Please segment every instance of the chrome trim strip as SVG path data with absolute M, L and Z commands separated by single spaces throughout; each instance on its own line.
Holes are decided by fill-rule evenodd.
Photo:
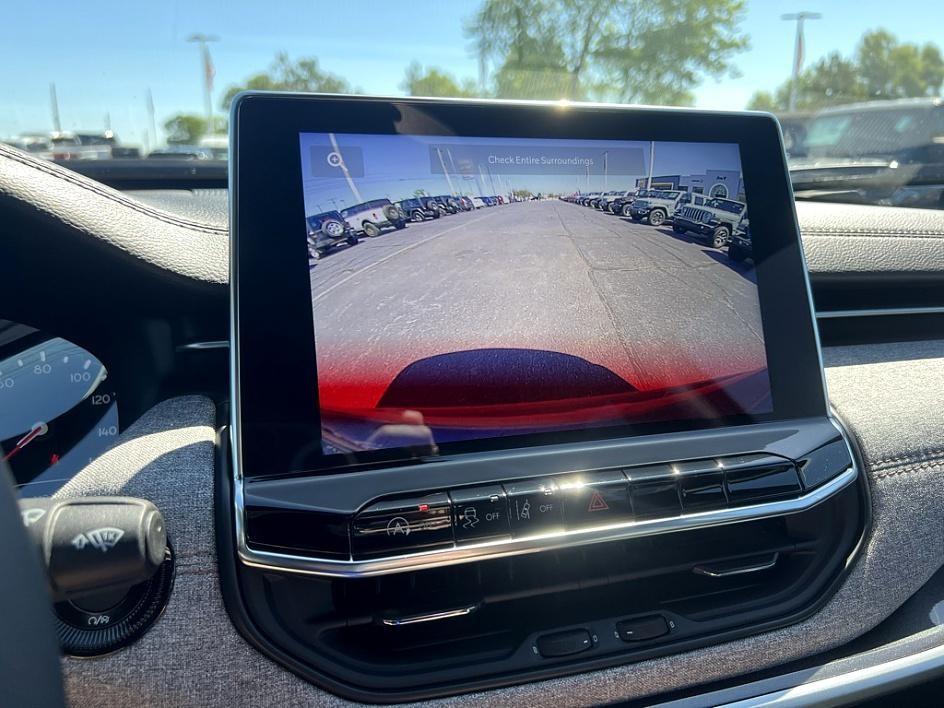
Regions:
M 230 342 L 227 340 L 213 340 L 209 341 L 201 341 L 193 342 L 177 346 L 176 351 L 200 351 L 207 350 L 226 349 L 230 347 Z
M 832 310 L 820 311 L 816 313 L 817 319 L 830 319 L 887 316 L 901 316 L 935 314 L 944 314 L 944 306 L 929 306 L 925 307 L 905 307 L 873 308 L 853 310 Z
M 802 238 L 796 206 L 796 200 L 786 156 L 786 149 L 783 139 L 783 132 L 778 119 L 772 114 L 768 114 L 771 120 L 776 121 L 783 159 L 782 164 L 786 181 L 790 206 L 793 217 L 796 240 L 802 267 L 802 276 L 804 281 L 812 330 L 819 368 L 820 379 L 823 391 L 827 419 L 840 435 L 853 462 L 853 469 L 856 468 L 858 459 L 843 425 L 838 419 L 830 402 L 829 392 L 826 377 L 824 360 L 822 352 L 823 347 L 817 320 L 817 313 L 814 300 L 811 281 L 809 264 L 802 243 Z
M 758 572 L 772 568 L 776 565 L 779 559 L 779 552 L 774 552 L 769 562 L 764 562 L 759 564 L 734 568 L 730 570 L 714 570 L 700 566 L 693 567 L 694 573 L 714 578 L 724 578 Z
M 514 539 L 507 539 L 398 556 L 366 560 L 333 560 L 255 550 L 247 545 L 240 513 L 237 514 L 238 537 L 237 552 L 243 563 L 253 567 L 333 577 L 358 578 L 453 565 L 491 558 L 504 557 L 549 550 L 739 523 L 804 511 L 824 501 L 853 482 L 859 474 L 854 464 L 835 478 L 804 495 L 796 498 L 659 519 L 629 522 L 602 527 L 558 532 Z M 237 510 L 241 513 L 243 502 L 243 485 L 240 479 L 236 485 Z
M 420 614 L 397 618 L 383 618 L 381 621 L 383 625 L 390 626 L 403 626 L 434 621 L 462 616 L 466 616 L 477 610 L 479 606 L 477 603 L 466 607 L 424 614 Z
M 909 656 L 892 660 L 878 665 L 853 671 L 825 679 L 816 680 L 787 689 L 764 694 L 747 699 L 715 705 L 731 708 L 750 708 L 775 705 L 779 708 L 814 705 L 834 705 L 863 699 L 887 693 L 897 688 L 917 681 L 919 676 L 944 668 L 944 644 Z M 696 695 L 693 703 L 698 704 Z

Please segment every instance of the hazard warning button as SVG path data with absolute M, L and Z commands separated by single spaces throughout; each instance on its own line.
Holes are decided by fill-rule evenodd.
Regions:
M 559 495 L 562 500 L 566 527 L 570 529 L 579 529 L 597 526 L 604 526 L 632 521 L 632 516 L 628 492 L 628 481 L 620 470 L 585 473 L 558 479 Z

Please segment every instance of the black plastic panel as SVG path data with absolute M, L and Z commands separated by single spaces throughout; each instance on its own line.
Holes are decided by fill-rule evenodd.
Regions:
M 377 702 L 414 700 L 534 680 L 670 654 L 799 621 L 815 611 L 828 598 L 842 576 L 867 524 L 866 488 L 859 480 L 803 513 L 716 527 L 361 579 L 335 579 L 254 569 L 226 557 L 223 569 L 228 608 L 242 631 L 262 650 L 306 678 L 347 698 Z M 562 633 L 571 645 L 586 633 L 592 644 L 577 651 L 541 651 L 541 638 Z M 755 572 L 710 578 L 694 568 L 739 569 L 757 567 L 757 559 L 773 558 L 775 562 Z M 761 458 L 731 459 L 729 471 L 739 473 Z M 443 616 L 441 620 L 415 623 L 416 618 Z M 651 628 L 664 620 L 666 633 Z M 640 629 L 634 638 L 626 635 L 634 626 Z
M 362 580 L 335 580 L 241 569 L 249 610 L 260 629 L 306 665 L 330 678 L 328 686 L 348 697 L 392 700 L 464 690 L 482 681 L 504 683 L 530 680 L 552 672 L 570 672 L 664 654 L 797 620 L 814 609 L 841 570 L 860 533 L 862 520 L 858 489 L 851 487 L 805 514 L 698 531 Z M 772 550 L 779 554 L 776 565 L 762 572 L 716 579 L 693 573 L 694 566 L 720 563 Z M 592 648 L 565 656 L 542 657 L 537 641 L 543 634 L 587 631 L 594 639 Z M 619 623 L 655 615 L 664 618 L 669 631 L 630 642 L 620 636 Z M 477 606 L 470 615 L 396 628 L 383 624 L 383 618 L 438 612 L 460 606 Z

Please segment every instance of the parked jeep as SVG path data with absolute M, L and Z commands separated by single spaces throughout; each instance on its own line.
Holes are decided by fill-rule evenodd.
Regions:
M 408 220 L 406 214 L 398 209 L 389 199 L 376 199 L 349 207 L 341 210 L 341 215 L 356 233 L 362 233 L 366 236 L 373 237 L 380 235 L 383 229 L 391 227 L 398 229 L 404 229 Z
M 660 226 L 673 216 L 680 202 L 687 193 L 679 190 L 649 190 L 645 198 L 636 197 L 630 208 L 629 215 L 634 221 L 647 220 L 653 226 Z
M 357 244 L 359 240 L 354 231 L 338 211 L 330 211 L 310 216 L 306 218 L 308 234 L 308 245 L 309 257 L 314 260 L 318 260 L 336 246 L 342 243 L 347 243 L 352 246 Z
M 741 202 L 720 198 L 708 198 L 702 206 L 684 206 L 675 218 L 673 224 L 673 230 L 677 233 L 693 232 L 707 238 L 708 242 L 712 247 L 721 249 L 728 242 L 746 210 L 746 205 Z
M 745 212 L 734 232 L 732 234 L 727 249 L 727 256 L 733 261 L 739 262 L 753 257 L 752 252 L 752 243 L 750 227 L 747 212 Z
M 637 197 L 641 197 L 647 194 L 647 190 L 629 190 L 622 193 L 618 196 L 608 201 L 607 209 L 611 214 L 626 216 L 630 216 L 631 206 L 633 202 Z
M 487 204 L 484 198 L 479 196 L 474 196 L 470 198 L 474 209 L 485 208 Z
M 615 199 L 625 194 L 626 191 L 618 190 L 616 191 L 609 191 L 602 193 L 598 199 L 596 208 L 605 211 L 609 211 L 609 204 Z
M 696 206 L 703 206 L 708 197 L 703 194 L 697 193 L 685 192 L 678 201 L 676 207 L 675 212 L 673 212 L 673 221 L 683 207 L 687 205 Z
M 441 206 L 444 213 L 453 214 L 458 213 L 461 209 L 460 204 L 457 197 L 450 195 L 440 195 L 433 197 Z
M 433 198 L 427 197 L 417 197 L 415 198 L 407 199 L 396 202 L 396 206 L 413 222 L 421 222 L 427 219 L 435 219 L 440 217 L 442 213 L 437 202 Z

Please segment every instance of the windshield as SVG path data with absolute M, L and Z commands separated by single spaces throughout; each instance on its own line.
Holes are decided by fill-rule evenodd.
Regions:
M 79 12 L 51 12 L 46 5 L 15 0 L 5 14 L 1 45 L 7 71 L 0 73 L 0 141 L 90 174 L 87 165 L 113 159 L 136 160 L 144 182 L 149 171 L 166 175 L 171 163 L 213 170 L 225 181 L 229 108 L 236 93 L 245 89 L 447 97 L 589 101 L 772 111 L 780 119 L 791 166 L 809 171 L 812 160 L 879 157 L 922 164 L 944 165 L 944 120 L 940 103 L 944 73 L 939 27 L 944 23 L 944 3 L 913 2 L 906 12 L 891 11 L 887 3 L 840 0 L 812 3 L 808 10 L 762 0 L 456 0 L 445 5 L 435 0 L 260 3 L 238 0 L 222 5 L 204 0 L 145 5 L 88 0 Z M 857 200 L 894 205 L 899 195 L 892 192 L 858 194 Z M 940 190 L 917 205 L 913 206 L 937 205 Z M 672 182 L 674 188 L 692 192 L 695 186 Z M 107 181 L 107 169 L 91 175 Z M 651 184 L 655 175 L 634 184 Z
M 823 115 L 812 120 L 808 126 L 805 140 L 797 153 L 811 157 L 853 157 L 883 155 L 893 157 L 906 150 L 933 144 L 935 138 L 944 137 L 944 107 L 928 106 L 917 108 L 876 107 L 869 110 L 841 112 Z
M 722 199 L 715 198 L 705 201 L 705 207 L 718 209 L 737 214 L 741 212 L 744 207 L 744 205 L 738 202 Z

